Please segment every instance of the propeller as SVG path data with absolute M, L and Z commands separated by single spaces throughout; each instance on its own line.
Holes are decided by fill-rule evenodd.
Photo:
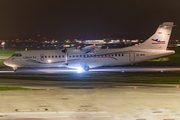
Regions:
M 64 53 L 65 53 L 65 65 L 68 65 L 67 59 L 68 53 L 67 54 L 67 49 L 65 47 L 65 49 L 61 51 Z

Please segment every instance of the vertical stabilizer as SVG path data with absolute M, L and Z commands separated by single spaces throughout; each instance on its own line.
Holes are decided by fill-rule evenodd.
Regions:
M 156 34 L 154 34 L 148 39 L 143 43 L 137 47 L 141 48 L 146 49 L 151 49 L 166 50 L 167 48 L 167 47 L 171 33 L 173 25 L 173 22 L 164 22 L 163 24 L 159 26 L 155 33 Z

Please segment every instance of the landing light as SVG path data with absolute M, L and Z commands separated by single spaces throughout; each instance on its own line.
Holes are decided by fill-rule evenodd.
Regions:
M 77 72 L 80 73 L 82 72 L 82 68 L 80 67 L 78 67 Z
M 51 61 L 52 60 L 48 60 L 49 64 Z

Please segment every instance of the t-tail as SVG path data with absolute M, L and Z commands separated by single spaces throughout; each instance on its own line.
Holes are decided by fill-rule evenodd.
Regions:
M 167 48 L 167 47 L 171 33 L 172 29 L 174 23 L 172 22 L 164 22 L 163 24 L 159 26 L 155 33 L 156 34 L 154 34 L 148 39 L 143 43 L 142 44 L 138 46 L 138 48 L 147 49 L 151 49 L 166 50 Z

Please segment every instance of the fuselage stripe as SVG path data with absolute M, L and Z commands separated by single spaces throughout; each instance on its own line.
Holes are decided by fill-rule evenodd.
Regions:
M 151 43 L 154 44 L 166 44 L 164 43 Z
M 111 58 L 117 61 L 118 61 L 116 58 L 112 57 L 89 57 L 87 58 L 79 59 L 75 59 L 67 60 L 67 62 L 70 61 L 83 60 L 88 59 L 92 59 L 97 58 L 95 59 L 104 58 Z M 65 61 L 60 61 L 48 63 L 46 62 L 47 63 L 43 62 L 41 62 L 34 60 L 30 59 L 25 61 L 30 62 L 36 63 L 47 64 L 51 64 L 62 63 L 66 61 L 64 60 Z

